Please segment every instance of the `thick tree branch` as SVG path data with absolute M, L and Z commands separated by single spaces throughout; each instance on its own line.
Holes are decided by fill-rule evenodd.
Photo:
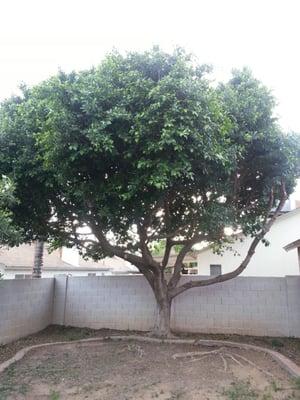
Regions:
M 183 247 L 180 251 L 177 257 L 175 262 L 173 274 L 169 282 L 168 287 L 171 290 L 176 287 L 180 279 L 181 272 L 183 264 L 184 259 L 187 253 L 191 250 L 192 246 L 199 242 L 200 241 L 204 240 L 204 236 L 199 234 L 195 235 L 193 239 L 189 240 L 186 241 Z
M 152 255 L 147 245 L 147 229 L 148 228 L 143 225 L 139 224 L 137 225 L 138 229 L 138 232 L 140 240 L 140 244 L 139 246 L 141 250 L 142 254 L 142 257 L 145 263 L 150 266 L 154 271 L 158 271 L 160 269 L 160 265 L 154 260 Z
M 95 222 L 95 217 L 91 216 L 86 219 L 87 225 L 91 227 L 92 232 L 97 239 L 102 250 L 106 253 L 111 256 L 116 256 L 130 262 L 137 267 L 140 272 L 144 275 L 152 288 L 154 283 L 153 271 L 150 266 L 146 265 L 143 259 L 137 255 L 126 252 L 126 250 L 118 246 L 112 245 L 107 238 L 102 229 L 99 221 Z
M 267 219 L 273 206 L 274 200 L 273 188 L 271 189 L 269 201 L 269 206 L 268 211 L 266 215 L 265 222 L 264 226 L 258 235 L 254 239 L 251 244 L 249 248 L 246 256 L 238 268 L 228 273 L 204 280 L 190 281 L 178 287 L 170 287 L 170 297 L 173 298 L 187 290 L 191 288 L 207 286 L 227 281 L 236 277 L 242 273 L 245 269 L 249 263 L 252 257 L 255 252 L 257 246 L 272 226 L 283 207 L 287 198 L 284 181 L 281 184 L 281 198 L 279 203 L 274 213 L 270 219 Z
M 89 209 L 91 214 L 85 217 L 84 221 L 91 229 L 93 234 L 97 239 L 102 249 L 109 255 L 115 255 L 130 262 L 135 265 L 139 264 L 144 265 L 144 260 L 140 257 L 131 253 L 127 253 L 125 249 L 119 246 L 112 245 L 107 238 L 104 232 L 105 230 L 102 225 L 100 220 L 97 216 L 96 208 L 93 203 L 91 199 L 86 200 L 86 204 Z
M 166 245 L 164 254 L 163 259 L 161 263 L 163 269 L 165 269 L 168 263 L 170 255 L 171 250 L 173 245 L 172 241 L 168 238 L 166 241 Z
M 89 218 L 89 223 L 92 229 L 93 234 L 95 235 L 104 251 L 108 253 L 109 254 L 115 255 L 121 258 L 130 262 L 135 265 L 144 265 L 145 263 L 142 257 L 126 252 L 126 250 L 120 246 L 112 245 L 107 238 L 98 222 L 96 223 L 90 219 Z
M 73 239 L 72 237 L 72 241 L 76 244 L 78 245 L 86 248 L 86 244 L 91 244 L 95 246 L 99 246 L 99 245 L 98 241 L 97 241 L 90 239 L 79 239 L 78 237 L 74 237 Z

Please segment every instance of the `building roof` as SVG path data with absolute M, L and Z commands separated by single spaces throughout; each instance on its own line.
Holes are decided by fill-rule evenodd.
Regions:
M 299 239 L 295 241 L 294 241 L 283 247 L 287 252 L 294 249 L 299 248 L 300 248 L 300 239 Z
M 112 258 L 107 258 L 97 262 L 92 260 L 85 261 L 81 256 L 79 259 L 79 264 L 76 265 L 70 262 L 64 261 L 62 258 L 62 249 L 57 249 L 50 253 L 49 253 L 47 245 L 44 252 L 42 271 L 52 272 L 61 271 L 68 273 L 77 272 L 98 272 L 109 271 L 113 274 L 129 274 L 138 272 L 138 270 L 132 265 L 116 257 Z M 34 262 L 34 253 L 35 249 L 34 244 L 23 244 L 19 246 L 8 248 L 2 248 L 0 252 L 0 268 L 5 271 L 26 271 L 30 272 L 32 270 Z
M 64 266 L 58 266 L 52 267 L 50 266 L 42 267 L 42 271 L 52 272 L 61 271 L 67 272 L 84 271 L 89 271 L 98 272 L 109 271 L 112 269 L 108 267 L 79 267 L 70 265 L 66 265 Z M 28 266 L 4 266 L 4 271 L 24 271 L 24 270 L 28 271 L 32 271 L 32 267 Z

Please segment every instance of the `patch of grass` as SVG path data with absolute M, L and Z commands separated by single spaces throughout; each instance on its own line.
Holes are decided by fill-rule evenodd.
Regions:
M 28 392 L 28 384 L 26 383 L 20 383 L 18 379 L 17 378 L 17 372 L 15 368 L 15 366 L 10 366 L 5 372 L 4 374 L 5 378 L 3 379 L 3 383 L 0 383 L 0 400 L 5 400 L 14 393 L 18 393 L 24 395 Z
M 275 348 L 280 348 L 284 347 L 284 342 L 282 340 L 274 338 L 274 339 L 271 340 L 271 346 Z
M 171 392 L 171 398 L 170 396 L 169 400 L 176 400 L 181 399 L 184 394 L 184 391 L 183 391 L 179 389 L 178 390 L 172 391 Z
M 227 398 L 229 400 L 253 400 L 258 398 L 258 395 L 256 391 L 251 388 L 250 382 L 249 382 L 237 381 L 239 382 L 234 382 L 231 387 L 224 390 L 223 393 Z
M 49 396 L 49 400 L 59 400 L 60 398 L 60 393 L 56 391 L 51 391 Z
M 6 384 L 0 385 L 0 400 L 6 400 L 9 394 L 13 392 L 14 387 L 9 383 L 4 383 Z
M 271 387 L 274 392 L 289 390 L 293 390 L 300 391 L 300 378 L 296 378 L 292 380 L 290 386 L 286 387 L 282 387 L 278 385 L 277 385 L 276 381 L 272 381 L 271 383 Z
M 15 366 L 13 365 L 9 367 L 6 370 L 6 375 L 9 377 L 7 378 L 11 378 L 15 377 L 16 373 Z
M 278 392 L 279 391 L 283 389 L 281 387 L 277 385 L 277 382 L 273 380 L 271 383 L 271 387 L 274 392 Z
M 273 400 L 273 396 L 269 393 L 265 394 L 264 393 L 261 399 L 262 400 Z
M 17 389 L 18 393 L 23 394 L 21 395 L 25 395 L 28 391 L 28 385 L 25 383 L 18 385 Z
M 24 383 L 22 384 L 15 384 L 11 379 L 7 379 L 4 384 L 0 384 L 0 400 L 5 400 L 14 393 L 18 393 L 24 395 L 28 392 L 28 385 Z
M 300 390 L 300 378 L 295 378 L 293 381 L 293 385 L 294 389 L 299 390 Z
M 83 339 L 88 338 L 94 335 L 94 331 L 90 329 L 86 328 L 80 328 L 60 327 L 55 327 L 54 331 L 56 335 L 60 335 L 62 336 L 64 340 L 69 341 L 79 340 Z

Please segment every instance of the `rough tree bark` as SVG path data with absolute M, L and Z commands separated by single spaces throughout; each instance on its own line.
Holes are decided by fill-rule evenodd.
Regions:
M 153 289 L 154 294 L 157 304 L 157 312 L 156 319 L 152 334 L 155 336 L 166 337 L 170 336 L 171 332 L 170 326 L 171 310 L 171 305 L 172 299 L 170 298 L 166 279 L 165 278 L 163 270 L 154 280 Z
M 41 278 L 42 272 L 43 261 L 44 247 L 44 242 L 39 240 L 38 239 L 35 243 L 34 263 L 32 277 L 35 278 Z

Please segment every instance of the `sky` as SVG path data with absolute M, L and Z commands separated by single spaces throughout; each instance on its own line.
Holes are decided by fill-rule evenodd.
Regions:
M 59 68 L 68 71 L 85 69 L 98 64 L 107 52 L 115 48 L 123 52 L 134 50 L 142 51 L 158 44 L 163 50 L 170 51 L 176 46 L 182 46 L 195 55 L 200 63 L 208 63 L 214 65 L 214 77 L 216 81 L 229 79 L 232 68 L 250 67 L 256 77 L 264 82 L 272 91 L 278 102 L 276 113 L 283 130 L 300 132 L 299 94 L 300 90 L 300 61 L 299 50 L 300 28 L 299 18 L 300 12 L 300 0 L 294 0 L 147 0 L 71 0 L 2 0 L 0 4 L 0 101 L 18 91 L 18 86 L 22 81 L 31 86 L 56 73 Z
M 121 51 L 146 49 L 158 44 L 165 50 L 171 51 L 177 45 L 182 46 L 196 55 L 199 62 L 210 63 L 215 66 L 215 76 L 217 80 L 227 80 L 230 74 L 231 69 L 249 66 L 257 78 L 261 79 L 272 90 L 279 103 L 276 112 L 284 129 L 300 132 L 300 114 L 298 110 L 298 99 L 300 87 L 300 63 L 299 50 L 300 28 L 299 20 L 300 8 L 299 0 L 154 0 L 112 0 L 108 1 L 80 0 L 2 0 L 0 4 L 0 100 L 17 91 L 18 85 L 22 82 L 32 85 L 56 73 L 59 68 L 67 71 L 84 69 L 99 63 L 106 53 L 115 48 Z

